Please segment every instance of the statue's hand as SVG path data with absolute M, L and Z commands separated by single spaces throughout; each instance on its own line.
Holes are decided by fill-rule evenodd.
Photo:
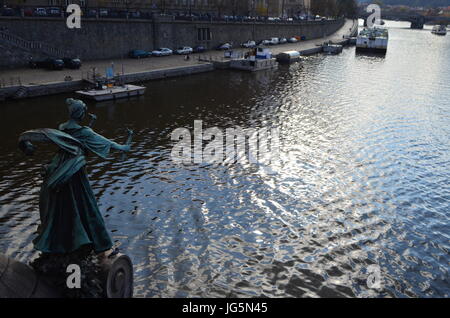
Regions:
M 128 136 L 125 144 L 123 145 L 121 145 L 121 149 L 124 152 L 128 152 L 132 149 L 131 148 L 132 137 L 134 133 L 132 129 L 126 128 L 127 130 Z M 123 152 L 122 156 L 122 160 L 125 160 L 125 155 Z
M 45 178 L 47 176 L 48 172 L 48 166 L 49 165 L 45 164 L 41 167 L 41 169 L 40 173 L 41 177 Z
M 122 145 L 121 148 L 122 151 L 125 152 L 129 152 L 131 150 L 131 146 L 128 144 L 124 145 Z
M 34 154 L 36 147 L 29 141 L 21 141 L 19 144 L 19 148 L 25 155 L 30 156 Z
M 89 122 L 88 127 L 92 128 L 96 120 L 97 120 L 97 116 L 91 113 L 89 113 L 88 116 L 90 118 Z

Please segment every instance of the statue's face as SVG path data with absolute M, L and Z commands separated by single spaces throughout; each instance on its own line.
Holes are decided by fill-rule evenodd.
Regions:
M 87 107 L 85 103 L 82 103 L 83 107 L 83 112 L 81 118 L 82 119 L 84 119 L 86 115 L 87 109 Z

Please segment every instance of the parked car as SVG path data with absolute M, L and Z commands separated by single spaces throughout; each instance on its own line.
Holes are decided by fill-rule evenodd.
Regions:
M 82 64 L 80 59 L 78 58 L 73 58 L 65 57 L 67 58 L 63 58 L 64 66 L 65 68 L 74 69 L 78 69 L 80 68 Z
M 288 39 L 289 44 L 290 43 L 294 43 L 298 42 L 297 38 L 296 37 L 292 37 Z
M 143 50 L 133 50 L 129 52 L 129 57 L 137 59 L 150 57 L 152 54 L 153 53 Z
M 207 49 L 203 46 L 197 46 L 193 48 L 193 52 L 196 53 L 202 53 L 206 51 Z
M 275 45 L 279 44 L 279 39 L 275 37 L 270 39 L 270 43 L 268 44 L 272 45 Z
M 24 16 L 33 16 L 33 9 L 31 8 L 25 8 L 23 12 L 24 12 Z
M 98 14 L 97 10 L 93 9 L 89 9 L 87 13 L 87 17 L 94 18 L 92 17 L 97 17 L 97 12 Z
M 1 12 L 0 10 L 2 16 L 14 16 L 16 13 L 14 9 L 7 7 L 5 7 L 1 9 Z
M 175 53 L 179 55 L 185 55 L 193 53 L 193 48 L 185 46 L 184 47 L 180 47 L 175 50 Z
M 122 10 L 120 11 L 118 11 L 118 17 L 120 18 L 124 18 L 124 19 L 128 17 L 129 13 L 128 11 Z
M 109 13 L 107 9 L 100 9 L 99 12 L 99 16 L 102 17 L 107 17 Z
M 47 59 L 40 61 L 35 61 L 31 60 L 28 65 L 32 68 L 44 68 L 52 70 L 62 70 L 64 67 L 64 61 L 61 59 L 51 58 L 47 58 Z
M 47 15 L 50 16 L 61 16 L 61 10 L 59 8 L 55 7 L 52 7 L 47 9 Z
M 217 50 L 228 50 L 232 48 L 232 45 L 229 43 L 225 43 L 220 45 L 217 47 Z
M 132 11 L 134 12 L 130 12 L 129 15 L 130 18 L 141 18 L 141 14 L 140 11 Z
M 39 16 L 47 16 L 47 12 L 45 8 L 36 8 L 34 12 L 34 15 Z
M 256 42 L 251 40 L 248 41 L 242 44 L 242 47 L 247 48 L 252 48 L 256 47 Z
M 279 43 L 280 44 L 285 44 L 289 41 L 285 38 L 280 38 Z
M 165 56 L 172 55 L 173 53 L 173 51 L 171 49 L 167 48 L 159 48 L 159 49 L 152 51 L 152 55 L 157 56 Z
M 269 40 L 263 40 L 258 44 L 263 45 L 270 45 L 271 43 L 271 41 Z

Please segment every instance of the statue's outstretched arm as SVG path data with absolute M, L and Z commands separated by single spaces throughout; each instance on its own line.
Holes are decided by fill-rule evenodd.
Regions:
M 90 119 L 88 126 L 88 127 L 92 128 L 94 124 L 97 119 L 96 115 L 89 113 L 88 115 Z
M 23 151 L 27 155 L 33 155 L 36 148 L 33 144 L 33 142 L 50 143 L 54 144 L 66 151 L 74 155 L 81 153 L 81 149 L 82 145 L 75 139 L 71 136 L 65 133 L 55 129 L 44 128 L 42 129 L 36 129 L 27 131 L 21 134 L 19 138 L 19 149 Z

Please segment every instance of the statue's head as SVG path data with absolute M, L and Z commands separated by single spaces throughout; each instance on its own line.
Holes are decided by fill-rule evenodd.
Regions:
M 66 99 L 66 101 L 67 106 L 68 104 L 69 114 L 70 118 L 77 121 L 81 121 L 85 116 L 87 110 L 87 106 L 86 105 L 83 101 L 70 98 Z

